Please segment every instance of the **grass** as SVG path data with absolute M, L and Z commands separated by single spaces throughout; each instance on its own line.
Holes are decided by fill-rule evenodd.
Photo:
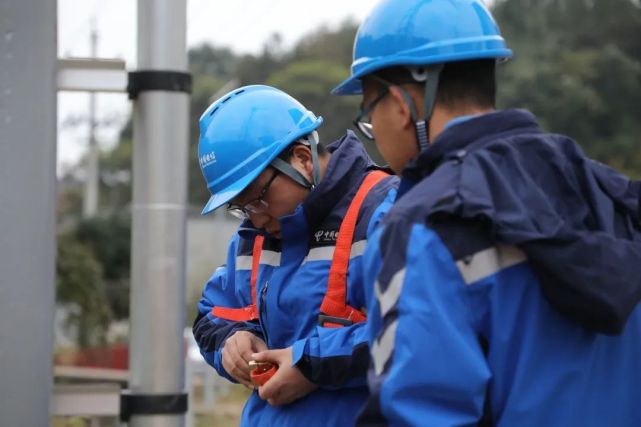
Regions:
M 217 396 L 215 403 L 210 407 L 204 407 L 197 402 L 202 402 L 201 395 L 203 391 L 197 389 L 194 396 L 195 408 L 194 427 L 225 427 L 238 426 L 240 423 L 240 418 L 244 404 L 251 392 L 251 391 L 240 385 L 230 385 L 227 394 L 223 396 Z

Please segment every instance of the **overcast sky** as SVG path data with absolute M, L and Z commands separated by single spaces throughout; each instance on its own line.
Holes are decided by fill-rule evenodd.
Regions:
M 257 53 L 271 34 L 277 32 L 282 35 L 285 47 L 289 47 L 305 34 L 321 25 L 336 26 L 349 17 L 360 22 L 378 0 L 319 0 L 312 1 L 298 0 L 188 0 L 187 39 L 188 47 L 207 42 L 220 46 L 228 46 L 236 52 Z M 136 0 L 58 0 L 58 57 L 86 57 L 90 55 L 90 36 L 93 19 L 99 35 L 97 56 L 105 58 L 121 58 L 125 60 L 129 69 L 135 69 L 136 51 Z M 80 93 L 61 93 L 58 98 L 58 155 L 59 173 L 65 165 L 75 163 L 86 150 L 88 126 L 82 123 L 88 109 L 88 95 Z M 111 123 L 100 127 L 97 138 L 103 149 L 112 146 L 116 141 L 119 128 L 129 114 L 130 106 L 125 94 L 100 94 L 98 98 L 98 120 Z

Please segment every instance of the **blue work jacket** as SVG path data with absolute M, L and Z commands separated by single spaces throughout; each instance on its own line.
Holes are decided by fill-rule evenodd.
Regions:
M 370 239 L 363 261 L 366 276 L 372 367 L 368 376 L 371 395 L 358 425 L 428 426 L 432 427 L 485 425 L 526 427 L 531 426 L 632 427 L 641 425 L 641 236 L 640 200 L 641 186 L 604 165 L 586 158 L 572 139 L 543 132 L 529 111 L 507 110 L 474 117 L 445 129 L 404 173 L 396 203 Z
M 289 405 L 272 407 L 254 391 L 248 399 L 242 414 L 241 426 L 335 426 L 353 425 L 356 415 L 367 397 L 366 376 L 369 361 L 366 322 L 338 328 L 321 327 L 318 322 L 339 227 L 351 201 L 367 173 L 377 169 L 354 134 L 350 130 L 342 139 L 328 146 L 331 157 L 322 180 L 292 215 L 280 218 L 281 240 L 265 235 L 256 284 L 257 306 L 260 320 L 256 322 L 234 322 L 215 317 L 211 312 L 214 306 L 243 307 L 251 303 L 250 280 L 254 237 L 261 232 L 245 222 L 230 242 L 226 265 L 217 269 L 205 286 L 194 326 L 194 334 L 204 357 L 222 376 L 232 380 L 222 366 L 221 351 L 227 338 L 239 330 L 248 330 L 262 338 L 270 349 L 293 348 L 293 362 L 308 379 L 319 386 L 317 390 Z M 374 186 L 363 201 L 356 225 L 347 276 L 347 304 L 359 309 L 365 306 L 361 259 L 368 235 L 395 199 L 398 177 L 388 176 Z

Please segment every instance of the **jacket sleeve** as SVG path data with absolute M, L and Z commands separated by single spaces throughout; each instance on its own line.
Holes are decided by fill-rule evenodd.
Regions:
M 310 381 L 324 388 L 332 389 L 362 386 L 366 384 L 366 376 L 369 359 L 369 348 L 367 342 L 367 334 L 366 323 L 362 322 L 345 327 L 337 328 L 329 328 L 317 326 L 313 334 L 294 343 L 293 348 L 293 362 Z
M 402 226 L 387 224 L 384 231 L 378 230 L 370 240 L 370 245 L 364 256 L 366 283 L 376 283 L 368 296 L 368 312 L 370 316 L 372 365 L 368 374 L 370 396 L 357 424 L 402 426 L 415 425 L 448 426 L 477 425 L 483 417 L 486 391 L 490 375 L 477 330 L 477 322 L 466 286 L 450 253 L 437 235 L 423 224 Z
M 228 251 L 227 265 L 218 268 L 205 285 L 198 307 L 198 314 L 194 322 L 193 329 L 194 336 L 204 358 L 219 374 L 233 382 L 237 382 L 225 371 L 222 365 L 221 352 L 227 338 L 236 332 L 242 330 L 248 331 L 264 339 L 261 327 L 257 322 L 240 322 L 230 321 L 216 317 L 212 313 L 213 306 L 232 307 L 241 307 L 251 303 L 250 286 L 250 270 L 236 270 L 236 252 L 239 236 L 235 235 L 231 240 Z
M 293 362 L 310 381 L 324 388 L 332 389 L 350 387 L 358 387 L 366 384 L 367 369 L 370 361 L 368 339 L 369 333 L 366 321 L 345 327 L 337 328 L 332 328 L 317 326 L 311 335 L 294 343 L 293 348 Z M 350 259 L 348 293 L 352 298 L 347 302 L 353 307 L 365 307 L 363 273 L 361 256 Z M 388 190 L 383 199 L 372 211 L 367 224 L 367 235 L 371 234 L 381 219 L 392 206 L 396 194 L 395 181 L 388 182 Z

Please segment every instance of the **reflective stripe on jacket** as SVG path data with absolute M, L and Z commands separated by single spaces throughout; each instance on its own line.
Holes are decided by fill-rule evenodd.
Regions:
M 373 362 L 368 378 L 371 395 L 359 425 L 430 426 L 494 425 L 499 426 L 638 426 L 641 419 L 641 308 L 638 304 L 641 281 L 641 185 L 585 157 L 570 138 L 543 133 L 530 113 L 513 109 L 479 116 L 445 130 L 404 174 L 397 201 L 370 240 L 364 258 L 365 282 L 372 285 L 367 307 Z
M 293 347 L 293 362 L 307 378 L 319 385 L 319 390 L 285 407 L 272 407 L 253 393 L 245 406 L 241 425 L 256 425 L 301 426 L 348 425 L 353 422 L 367 395 L 365 377 L 369 360 L 366 325 L 362 322 L 339 328 L 318 325 L 322 302 L 327 292 L 328 277 L 334 255 L 338 232 L 353 198 L 367 174 L 377 169 L 354 134 L 349 131 L 346 136 L 327 148 L 332 154 L 323 179 L 292 215 L 281 218 L 281 241 L 264 235 L 255 287 L 255 298 L 259 321 L 228 321 L 212 315 L 213 307 L 239 308 L 251 306 L 251 268 L 257 231 L 246 221 L 230 243 L 227 265 L 217 270 L 205 287 L 199 307 L 199 315 L 194 325 L 194 332 L 204 357 L 220 374 L 229 378 L 222 366 L 220 351 L 226 338 L 238 330 L 248 330 L 260 336 L 271 349 Z M 348 306 L 359 309 L 365 306 L 361 260 L 367 237 L 394 200 L 398 178 L 385 177 L 369 191 L 358 211 L 351 248 L 348 255 L 347 283 L 344 301 Z

